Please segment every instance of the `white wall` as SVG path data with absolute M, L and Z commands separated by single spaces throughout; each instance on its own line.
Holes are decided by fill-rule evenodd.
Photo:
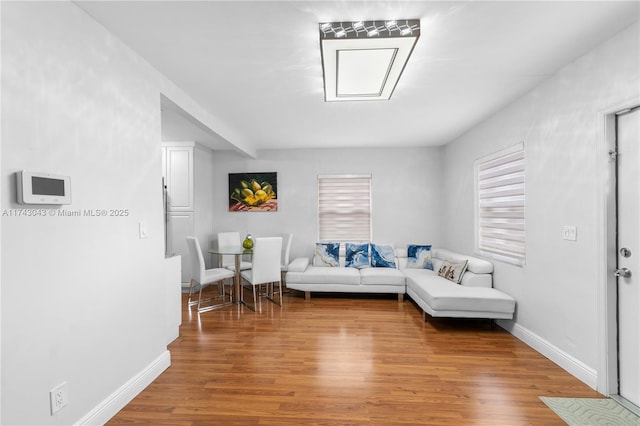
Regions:
M 388 242 L 399 245 L 411 243 L 431 243 L 437 246 L 441 241 L 441 187 L 440 182 L 442 158 L 441 148 L 390 148 L 386 149 L 334 149 L 264 150 L 258 152 L 258 159 L 248 159 L 229 151 L 216 152 L 214 179 L 214 233 L 233 230 L 258 236 L 290 232 L 294 234 L 291 253 L 292 257 L 311 255 L 317 238 L 317 175 L 322 174 L 350 174 L 367 173 L 372 175 L 373 231 L 373 241 Z M 228 212 L 228 174 L 239 172 L 278 172 L 278 212 Z
M 446 194 L 443 215 L 446 232 L 445 244 L 454 249 L 471 253 L 474 247 L 473 166 L 474 160 L 524 140 L 526 161 L 526 266 L 521 268 L 495 261 L 495 286 L 518 300 L 515 322 L 506 325 L 516 334 L 535 345 L 594 388 L 597 380 L 597 333 L 599 317 L 597 295 L 599 286 L 605 285 L 597 280 L 600 258 L 598 231 L 602 226 L 598 216 L 603 207 L 597 196 L 606 183 L 597 180 L 597 162 L 607 161 L 600 146 L 604 142 L 600 130 L 604 121 L 603 111 L 639 95 L 640 44 L 639 28 L 636 24 L 569 65 L 528 94 L 447 146 L 444 161 L 447 165 L 443 179 Z M 562 237 L 563 225 L 577 225 L 578 241 L 565 241 Z
M 142 373 L 169 360 L 166 346 L 171 337 L 167 329 L 177 330 L 175 311 L 168 310 L 165 275 L 175 276 L 164 261 L 162 211 L 160 132 L 160 90 L 179 94 L 178 90 L 71 2 L 2 2 L 2 243 L 1 298 L 2 424 L 64 424 L 103 419 L 124 400 L 120 390 L 144 386 L 143 381 L 130 382 Z M 73 203 L 61 209 L 71 211 L 125 209 L 129 215 L 122 217 L 56 217 L 57 210 L 46 210 L 44 217 L 15 216 L 10 213 L 35 207 L 15 204 L 14 173 L 22 169 L 71 175 Z M 66 380 L 69 392 L 69 405 L 52 417 L 49 411 L 49 390 Z M 138 239 L 138 221 L 147 221 L 148 239 Z

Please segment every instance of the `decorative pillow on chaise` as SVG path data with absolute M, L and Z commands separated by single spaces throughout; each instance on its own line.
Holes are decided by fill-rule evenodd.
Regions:
M 467 268 L 468 260 L 460 261 L 454 261 L 444 260 L 442 265 L 438 271 L 438 275 L 456 283 L 460 284 L 463 275 Z
M 376 267 L 385 267 L 396 268 L 395 259 L 395 252 L 393 246 L 389 245 L 375 244 L 371 243 L 371 266 Z
M 328 267 L 339 267 L 339 251 L 340 243 L 333 243 L 316 243 L 313 261 L 313 266 Z
M 428 269 L 433 270 L 432 258 L 431 253 L 431 245 L 411 245 L 411 244 L 407 246 L 407 263 L 406 267 L 411 268 Z
M 362 268 L 369 267 L 369 243 L 358 244 L 350 243 L 345 243 L 345 267 L 352 267 L 360 269 Z

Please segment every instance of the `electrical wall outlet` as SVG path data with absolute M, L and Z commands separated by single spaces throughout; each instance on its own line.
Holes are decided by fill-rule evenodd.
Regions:
M 50 391 L 51 416 L 67 405 L 68 401 L 68 387 L 66 382 L 62 383 Z

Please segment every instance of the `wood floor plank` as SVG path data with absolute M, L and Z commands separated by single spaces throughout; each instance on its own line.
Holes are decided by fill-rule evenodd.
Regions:
M 282 308 L 263 299 L 262 313 L 254 313 L 241 306 L 231 306 L 198 315 L 183 304 L 183 322 L 178 339 L 170 345 L 172 365 L 107 424 L 208 425 L 514 425 L 560 425 L 564 423 L 539 400 L 538 396 L 595 397 L 599 394 L 505 331 L 487 321 L 451 319 L 422 319 L 422 311 L 408 298 L 399 303 L 395 296 L 357 295 L 317 295 L 305 301 L 304 294 L 292 291 L 284 296 Z

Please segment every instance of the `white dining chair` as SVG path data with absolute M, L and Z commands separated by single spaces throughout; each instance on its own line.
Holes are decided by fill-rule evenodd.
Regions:
M 290 252 L 293 238 L 293 234 L 289 233 L 283 233 L 283 242 L 281 262 L 281 281 L 284 288 L 286 291 L 286 275 L 290 261 Z
M 264 237 L 255 239 L 253 251 L 252 268 L 241 272 L 241 277 L 245 281 L 252 287 L 253 299 L 253 305 L 248 304 L 245 300 L 244 295 L 245 284 L 241 286 L 241 301 L 248 307 L 256 312 L 258 301 L 257 294 L 260 286 L 267 285 L 266 294 L 268 299 L 282 307 L 281 261 L 282 243 L 282 237 Z M 279 297 L 277 302 L 274 297 L 274 289 L 276 282 L 278 286 Z
M 218 236 L 218 247 L 242 247 L 242 243 L 241 238 L 239 232 L 221 232 L 217 234 Z M 235 272 L 235 255 L 222 255 L 222 259 L 221 263 L 222 267 L 229 269 Z M 247 270 L 251 268 L 251 262 L 244 260 L 240 260 L 240 270 Z
M 192 264 L 190 285 L 189 289 L 188 304 L 189 307 L 196 304 L 198 313 L 209 311 L 230 304 L 232 297 L 233 285 L 230 286 L 229 302 L 225 303 L 225 289 L 224 280 L 230 278 L 231 280 L 235 276 L 234 272 L 226 268 L 220 268 L 206 269 L 204 259 L 199 242 L 195 237 L 186 237 L 188 247 Z M 202 289 L 211 284 L 218 284 L 218 296 L 202 299 Z M 199 295 L 197 301 L 191 300 L 195 284 L 199 286 Z M 211 302 L 217 299 L 221 299 L 221 303 L 207 305 L 203 307 L 202 302 Z

